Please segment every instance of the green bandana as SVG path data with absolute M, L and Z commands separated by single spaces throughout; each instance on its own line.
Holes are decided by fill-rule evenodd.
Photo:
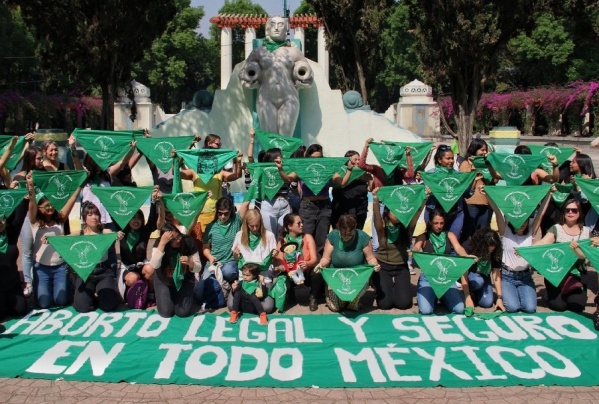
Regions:
M 341 236 L 341 234 L 339 234 L 338 248 L 341 250 L 346 250 L 350 248 L 357 238 L 358 236 L 356 231 L 352 237 L 347 241 L 344 240 Z
M 447 235 L 444 231 L 439 234 L 438 235 L 433 232 L 429 232 L 429 240 L 432 245 L 436 254 L 442 254 L 445 252 L 447 240 Z
M 131 149 L 130 144 L 134 138 L 132 132 L 121 132 L 94 130 L 87 130 L 75 129 L 73 135 L 79 143 L 102 170 L 104 170 L 120 161 Z
M 335 173 L 339 171 L 344 164 L 349 160 L 344 157 L 342 158 L 307 158 L 287 159 L 284 164 L 287 172 L 295 172 L 298 176 L 312 192 L 316 195 L 326 186 Z
M 286 45 L 288 42 L 288 40 L 280 41 L 274 41 L 264 40 L 263 43 L 267 50 L 272 53 L 273 52 L 279 48 Z
M 32 175 L 35 185 L 48 199 L 57 211 L 61 210 L 76 190 L 83 184 L 87 177 L 87 171 L 83 170 L 43 171 L 33 170 Z
M 540 165 L 547 173 L 552 174 L 553 172 L 553 167 L 552 163 L 548 161 L 547 157 L 550 155 L 556 156 L 558 166 L 560 166 L 565 162 L 575 153 L 575 149 L 571 147 L 542 146 L 542 145 L 528 145 L 533 155 L 541 156 L 545 157 L 545 161 Z
M 195 138 L 194 136 L 172 136 L 174 137 L 150 138 L 145 137 L 137 139 L 136 146 L 139 151 L 160 170 L 164 173 L 167 173 L 172 167 L 172 158 L 171 153 L 174 148 L 174 150 L 187 149 L 192 144 Z
M 587 179 L 580 177 L 575 177 L 576 184 L 585 195 L 594 210 L 599 214 L 599 179 Z
M 386 224 L 385 229 L 387 241 L 392 244 L 396 242 L 399 238 L 399 234 L 400 226 L 395 226 L 389 221 L 387 221 Z
M 232 216 L 226 222 L 222 222 L 218 219 L 214 222 L 213 227 L 217 229 L 223 236 L 226 235 L 226 234 L 231 226 L 231 224 L 234 220 Z M 231 215 L 235 215 L 232 211 Z
M 184 280 L 184 270 L 182 262 L 180 260 L 181 256 L 178 251 L 171 259 L 170 265 L 174 268 L 173 275 L 173 282 L 177 290 L 180 290 Z
M 135 230 L 130 230 L 126 235 L 126 243 L 130 251 L 133 251 L 134 246 L 136 245 L 139 240 L 140 236 L 140 235 L 139 231 Z
M 490 259 L 484 260 L 479 259 L 477 263 L 477 271 L 482 274 L 487 276 L 490 274 L 491 270 L 491 261 Z
M 296 237 L 292 237 L 290 234 L 286 234 L 285 237 L 285 241 L 286 243 L 290 242 L 294 242 L 298 244 L 299 247 L 297 247 L 301 250 L 303 242 L 303 234 L 300 234 L 300 235 Z
M 141 207 L 150 197 L 154 187 L 105 187 L 93 186 L 92 191 L 98 198 L 113 219 L 120 227 L 124 229 L 128 223 Z
M 357 167 L 354 167 L 351 171 L 350 177 L 348 182 L 346 186 L 350 184 L 357 179 L 362 177 L 365 172 L 365 171 Z M 342 166 L 337 173 L 339 175 L 343 178 L 345 175 L 347 171 L 347 166 Z
M 515 154 L 490 153 L 487 157 L 487 160 L 502 177 L 506 181 L 507 185 L 521 185 L 530 178 L 535 169 L 541 165 L 546 159 L 546 157 L 542 156 Z
M 172 193 L 175 194 L 182 193 L 183 191 L 181 176 L 181 167 L 180 160 L 177 156 L 172 159 L 173 175 L 173 182 Z
M 113 243 L 116 241 L 117 233 L 106 233 L 106 234 L 72 236 L 51 236 L 47 237 L 48 242 L 79 276 L 85 282 L 89 276 Z
M 258 281 L 259 280 L 255 279 L 251 281 L 242 281 L 241 284 L 244 291 L 250 295 L 254 294 L 256 290 L 258 287 Z
M 590 238 L 588 239 L 579 241 L 580 248 L 588 260 L 595 269 L 599 268 L 599 247 L 592 246 Z
M 418 211 L 426 197 L 425 187 L 422 185 L 398 185 L 396 186 L 385 186 L 380 188 L 378 192 L 378 196 L 381 201 L 399 220 L 407 229 L 414 216 Z
M 484 313 L 475 313 L 474 308 L 472 307 L 466 307 L 464 311 L 464 316 L 469 317 L 474 317 L 479 318 L 483 320 L 490 320 L 502 315 L 505 314 L 503 311 L 498 310 L 494 312 Z
M 489 182 L 493 179 L 491 174 L 486 163 L 486 161 L 485 157 L 481 156 L 474 156 L 473 159 L 473 163 L 475 170 L 473 171 L 482 173 L 485 180 Z
M 7 233 L 6 231 L 2 231 L 4 232 L 0 233 L 0 251 L 1 253 L 5 253 L 7 252 L 8 244 Z
M 261 238 L 259 234 L 258 235 L 251 232 L 249 232 L 249 247 L 251 250 L 255 250 L 260 244 L 261 240 Z
M 347 268 L 326 268 L 321 271 L 323 277 L 328 286 L 329 286 L 341 301 L 351 302 L 355 298 L 368 282 L 373 272 L 374 265 L 363 265 Z
M 578 258 L 570 246 L 570 242 L 562 242 L 546 245 L 542 245 L 526 247 L 516 248 L 516 250 L 520 255 L 523 258 L 552 284 L 557 288 L 563 279 L 570 271 L 576 262 Z
M 273 148 L 280 148 L 283 158 L 289 158 L 304 142 L 300 139 L 262 131 L 258 129 L 255 129 L 256 133 L 256 137 L 260 143 L 263 149 L 266 150 Z
M 372 142 L 369 146 L 387 176 L 391 175 L 396 168 L 399 167 L 400 163 L 405 151 L 405 149 L 398 145 L 394 143 L 376 143 Z
M 252 177 L 252 184 L 255 184 L 258 190 L 258 195 L 255 199 L 273 199 L 277 193 L 278 193 L 285 182 L 281 177 L 275 164 L 276 163 L 250 163 L 246 165 Z
M 275 278 L 274 283 L 268 294 L 271 297 L 275 300 L 275 306 L 280 313 L 284 311 L 285 302 L 287 291 L 286 281 L 285 276 L 279 276 Z
M 244 202 L 255 200 L 260 200 L 262 199 L 260 191 L 261 191 L 262 178 L 264 174 L 262 169 L 256 169 L 251 177 L 251 182 L 244 197 Z
M 558 207 L 562 207 L 564 203 L 570 196 L 572 192 L 573 188 L 573 184 L 561 184 L 555 183 L 557 184 L 552 184 L 556 187 L 556 191 L 552 195 L 552 199 Z
M 163 194 L 163 200 L 166 208 L 188 229 L 192 226 L 199 213 L 203 207 L 208 198 L 208 192 L 182 192 L 184 193 L 168 194 Z
M 412 157 L 413 166 L 415 171 L 422 164 L 433 146 L 433 142 L 409 143 L 403 142 L 383 141 L 388 144 L 391 143 L 403 148 L 404 151 L 406 147 L 410 147 L 410 153 Z M 407 156 L 404 152 L 398 165 L 402 168 L 407 169 Z
M 9 171 L 13 171 L 18 164 L 21 159 L 25 146 L 26 141 L 24 136 L 21 136 L 17 141 L 9 158 L 5 166 Z M 0 135 L 0 155 L 3 155 L 8 148 L 14 136 Z
M 413 252 L 413 259 L 418 262 L 419 266 L 429 282 L 436 296 L 440 298 L 446 293 L 449 288 L 453 286 L 458 279 L 474 264 L 474 258 L 436 254 L 432 254 L 417 252 Z
M 470 187 L 476 175 L 476 172 L 464 173 L 459 173 L 454 171 L 450 171 L 443 167 L 437 167 L 437 171 L 430 173 L 421 173 L 423 179 L 425 183 L 430 189 L 435 196 L 445 212 L 449 212 L 462 196 L 466 190 Z
M 182 158 L 186 166 L 196 171 L 199 177 L 204 183 L 208 183 L 213 176 L 219 173 L 225 167 L 228 162 L 237 157 L 238 152 L 236 150 L 220 149 L 191 149 L 189 150 L 177 150 L 177 155 Z
M 28 193 L 28 191 L 25 187 L 25 189 L 14 189 L 0 190 L 0 216 L 9 217 L 19 205 L 23 199 Z
M 549 192 L 551 185 L 545 185 L 519 186 L 501 186 L 485 187 L 485 191 L 490 199 L 491 198 L 504 215 L 506 220 L 512 224 L 517 229 L 521 227 L 534 211 L 538 205 Z

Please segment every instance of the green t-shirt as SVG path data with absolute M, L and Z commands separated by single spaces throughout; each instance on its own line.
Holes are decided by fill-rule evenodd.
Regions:
M 331 266 L 339 268 L 350 267 L 364 264 L 366 262 L 363 251 L 362 251 L 370 241 L 370 236 L 361 230 L 357 229 L 354 239 L 348 244 L 342 245 L 341 237 L 338 230 L 333 230 L 327 237 L 327 238 L 334 248 L 332 256 Z
M 230 218 L 226 225 L 223 225 L 215 221 L 209 224 L 206 229 L 203 240 L 205 246 L 208 242 L 210 245 L 211 253 L 217 260 L 219 262 L 223 264 L 230 261 L 234 261 L 232 250 L 232 246 L 237 233 L 241 228 L 242 220 L 238 213 Z

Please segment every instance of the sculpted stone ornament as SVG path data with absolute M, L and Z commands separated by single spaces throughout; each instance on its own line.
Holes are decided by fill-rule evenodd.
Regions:
M 313 82 L 313 72 L 307 60 L 299 49 L 293 43 L 285 39 L 288 28 L 287 20 L 281 17 L 271 17 L 266 24 L 266 37 L 262 46 L 252 51 L 239 74 L 239 79 L 244 87 L 258 89 L 257 106 L 257 112 L 261 130 L 288 136 L 293 136 L 299 113 L 299 101 L 298 88 L 306 88 L 311 86 Z

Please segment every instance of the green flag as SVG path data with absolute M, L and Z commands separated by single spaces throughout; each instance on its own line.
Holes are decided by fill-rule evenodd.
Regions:
M 570 246 L 570 242 L 563 242 L 544 245 L 516 248 L 519 255 L 523 258 L 552 284 L 557 287 L 572 268 L 578 258 Z
M 10 171 L 13 171 L 19 162 L 22 156 L 25 146 L 26 141 L 24 136 L 21 136 L 17 141 L 9 158 L 6 164 L 6 168 Z M 0 135 L 0 156 L 4 154 L 12 140 L 14 136 Z
M 520 228 L 533 212 L 550 190 L 551 185 L 545 185 L 519 186 L 499 186 L 485 187 L 485 191 L 503 213 L 506 220 L 512 224 L 516 229 Z
M 588 179 L 580 177 L 581 178 L 576 178 L 576 184 L 584 194 L 588 200 L 594 210 L 599 214 L 599 179 Z
M 258 192 L 258 198 L 262 199 L 266 198 L 271 199 L 278 193 L 285 182 L 281 177 L 275 163 L 267 162 L 269 163 L 248 163 L 247 166 L 252 176 L 252 183 L 255 182 Z
M 481 156 L 473 156 L 473 164 L 476 172 L 480 172 L 483 174 L 483 178 L 487 181 L 492 181 L 492 176 L 487 165 L 485 157 Z
M 192 149 L 188 150 L 177 150 L 177 155 L 182 158 L 186 166 L 196 171 L 201 180 L 205 183 L 208 183 L 212 177 L 223 169 L 227 163 L 236 157 L 238 153 L 236 150 L 222 149 Z
M 579 245 L 586 258 L 590 263 L 596 271 L 599 270 L 599 247 L 592 246 L 590 238 L 589 239 L 579 241 Z
M 295 172 L 298 176 L 315 195 L 319 193 L 324 188 L 335 173 L 339 171 L 349 158 L 296 158 L 284 160 L 286 172 Z
M 136 146 L 139 151 L 159 169 L 164 173 L 167 173 L 172 167 L 172 158 L 171 154 L 172 150 L 187 149 L 193 142 L 196 136 L 178 136 L 174 137 L 149 138 L 145 137 L 137 139 Z
M 117 235 L 115 232 L 103 234 L 93 235 L 67 236 L 55 236 L 47 237 L 48 242 L 79 276 L 85 281 L 89 276 L 113 243 L 116 241 Z
M 447 291 L 475 262 L 474 258 L 457 256 L 417 252 L 413 252 L 413 258 L 417 263 L 429 282 L 436 296 L 440 299 Z
M 352 182 L 361 177 L 364 175 L 365 171 L 357 167 L 354 167 L 351 171 L 350 177 L 348 182 L 347 185 L 351 184 Z M 342 165 L 338 172 L 336 173 L 342 177 L 344 177 L 347 171 L 347 165 Z
M 168 194 L 163 194 L 163 199 L 165 206 L 188 230 L 192 225 L 198 214 L 202 209 L 208 197 L 208 192 L 182 192 L 184 193 Z
M 18 189 L 0 190 L 0 216 L 9 217 L 19 205 L 22 201 L 24 197 L 28 194 L 28 190 L 25 188 Z
M 401 146 L 394 143 L 378 143 L 372 142 L 369 146 L 377 160 L 387 176 L 391 175 L 395 169 L 399 166 L 405 151 L 405 148 L 401 147 Z
M 410 147 L 410 153 L 412 157 L 413 166 L 415 171 L 423 162 L 433 146 L 433 142 L 426 142 L 412 143 L 400 142 L 386 141 L 385 139 L 384 143 L 392 143 L 403 148 L 404 151 L 406 147 Z M 407 157 L 405 153 L 404 153 L 400 161 L 400 167 L 407 169 Z
M 425 187 L 421 185 L 400 185 L 396 186 L 385 186 L 380 188 L 378 192 L 378 197 L 393 213 L 406 228 L 408 227 L 414 216 L 426 198 Z
M 545 157 L 545 161 L 540 165 L 547 173 L 552 174 L 553 172 L 553 164 L 546 158 L 550 155 L 554 155 L 557 159 L 559 167 L 566 161 L 575 153 L 575 149 L 571 147 L 547 146 L 537 145 L 528 145 L 528 146 L 532 153 L 532 155 L 541 156 Z
M 260 184 L 262 180 L 263 170 L 259 169 L 254 172 L 254 175 L 252 175 L 252 179 L 249 187 L 248 188 L 244 198 L 244 202 L 252 201 L 257 199 L 260 200 Z
M 329 287 L 330 287 L 340 300 L 348 302 L 352 302 L 369 280 L 374 268 L 374 265 L 362 265 L 348 268 L 337 268 L 333 267 L 321 269 L 322 276 Z
M 105 170 L 110 166 L 120 161 L 131 149 L 130 144 L 133 140 L 133 136 L 132 132 L 121 132 L 90 130 L 85 130 L 75 129 L 73 135 L 80 144 L 101 169 Z
M 43 171 L 32 170 L 32 175 L 34 184 L 47 198 L 57 211 L 61 210 L 72 195 L 86 180 L 88 174 L 86 170 L 81 170 Z
M 256 133 L 256 137 L 264 149 L 267 150 L 273 148 L 277 148 L 281 149 L 282 154 L 283 158 L 289 158 L 304 142 L 300 139 L 281 135 L 273 133 L 265 132 L 255 128 Z
M 279 312 L 283 312 L 285 304 L 287 290 L 286 281 L 286 277 L 283 273 L 275 278 L 274 283 L 268 294 L 269 296 L 273 298 L 275 302 L 275 306 Z
M 544 156 L 516 154 L 491 153 L 487 155 L 487 160 L 502 177 L 506 181 L 507 185 L 522 185 L 526 180 L 530 178 L 535 169 L 548 159 Z
M 421 173 L 423 179 L 425 183 L 430 189 L 432 193 L 437 199 L 445 211 L 448 213 L 472 183 L 476 175 L 476 172 L 465 173 L 453 172 L 448 172 L 444 170 L 439 170 L 435 172 L 425 172 Z
M 570 198 L 573 188 L 573 184 L 563 184 L 555 183 L 556 191 L 552 195 L 552 199 L 558 207 L 562 207 L 565 201 Z
M 132 187 L 107 187 L 93 186 L 92 190 L 104 206 L 112 218 L 117 222 L 121 229 L 125 228 L 130 220 L 152 194 L 153 187 L 142 187 L 138 188 Z

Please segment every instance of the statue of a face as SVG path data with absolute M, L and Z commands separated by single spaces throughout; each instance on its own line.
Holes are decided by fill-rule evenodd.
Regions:
M 286 39 L 287 31 L 287 22 L 284 18 L 280 17 L 272 17 L 267 21 L 265 33 L 268 39 L 274 41 L 283 41 Z

